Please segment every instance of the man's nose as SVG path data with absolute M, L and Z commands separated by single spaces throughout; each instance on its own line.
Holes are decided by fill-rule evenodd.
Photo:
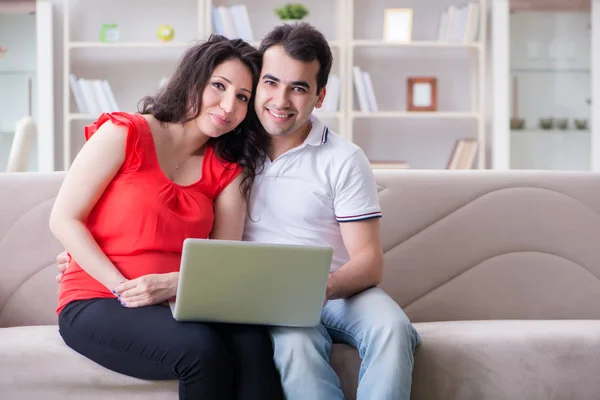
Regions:
M 290 105 L 289 96 L 289 92 L 283 88 L 277 90 L 273 97 L 273 101 L 274 105 L 279 109 L 283 109 L 286 108 Z

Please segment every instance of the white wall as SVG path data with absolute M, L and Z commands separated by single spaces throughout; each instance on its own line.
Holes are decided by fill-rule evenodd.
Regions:
M 6 55 L 0 62 L 0 172 L 5 170 L 15 128 L 20 119 L 29 115 L 29 107 L 31 102 L 31 112 L 35 119 L 37 115 L 36 98 L 36 21 L 35 15 L 19 13 L 0 13 L 0 44 L 8 49 Z M 32 157 L 31 168 L 35 169 L 36 157 Z M 29 91 L 29 80 L 31 80 L 32 88 L 31 97 Z

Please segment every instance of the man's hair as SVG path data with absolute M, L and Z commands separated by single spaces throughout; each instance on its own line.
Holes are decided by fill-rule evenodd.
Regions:
M 332 52 L 328 43 L 323 34 L 308 23 L 303 22 L 292 24 L 283 24 L 278 26 L 266 35 L 262 41 L 259 48 L 260 53 L 263 54 L 271 47 L 280 45 L 289 56 L 298 61 L 309 62 L 316 60 L 319 62 L 319 70 L 317 74 L 317 93 L 326 86 L 331 69 L 333 60 Z

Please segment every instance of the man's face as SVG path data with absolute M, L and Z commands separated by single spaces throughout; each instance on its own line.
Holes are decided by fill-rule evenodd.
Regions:
M 282 46 L 272 46 L 265 53 L 263 57 L 263 64 L 259 82 L 256 90 L 255 103 L 256 112 L 260 121 L 268 133 L 273 136 L 289 136 L 305 127 L 314 108 L 320 108 L 325 95 L 325 88 L 317 94 L 317 75 L 320 66 L 318 61 L 304 62 L 293 59 L 285 52 Z

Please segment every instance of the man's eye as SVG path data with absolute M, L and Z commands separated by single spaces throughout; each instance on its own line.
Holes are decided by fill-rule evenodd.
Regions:
M 275 85 L 275 82 L 270 80 L 267 80 L 264 82 L 268 85 Z
M 301 87 L 294 87 L 293 90 L 299 92 L 306 92 L 305 88 Z

